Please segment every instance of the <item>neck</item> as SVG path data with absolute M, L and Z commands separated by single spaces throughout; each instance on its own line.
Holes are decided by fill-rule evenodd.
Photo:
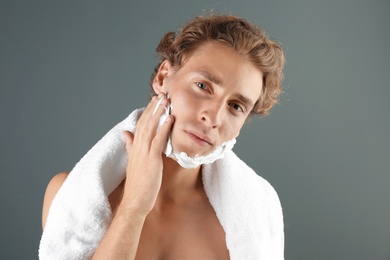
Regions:
M 170 158 L 164 156 L 163 163 L 164 163 L 162 184 L 159 195 L 159 200 L 162 202 L 185 203 L 190 199 L 196 198 L 195 194 L 203 193 L 203 187 L 201 170 L 201 166 L 193 169 L 186 169 L 180 166 L 177 162 Z

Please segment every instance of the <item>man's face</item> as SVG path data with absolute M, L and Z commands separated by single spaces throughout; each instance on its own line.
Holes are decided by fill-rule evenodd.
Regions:
M 262 80 L 263 74 L 240 54 L 230 47 L 213 42 L 208 42 L 200 46 L 185 60 L 180 69 L 176 71 L 167 62 L 168 72 L 161 85 L 157 91 L 168 93 L 172 106 L 172 114 L 175 118 L 171 135 L 172 145 L 177 152 L 185 151 L 189 156 L 205 155 L 213 151 L 221 144 L 238 136 L 241 128 L 261 93 Z

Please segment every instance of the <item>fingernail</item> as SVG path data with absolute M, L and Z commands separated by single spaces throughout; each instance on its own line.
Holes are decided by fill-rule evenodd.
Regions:
M 162 99 L 160 105 L 166 106 L 167 102 L 167 99 Z

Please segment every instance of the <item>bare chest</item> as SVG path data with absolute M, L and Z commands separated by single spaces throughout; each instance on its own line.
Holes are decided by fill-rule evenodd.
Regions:
M 218 220 L 212 207 L 208 203 L 205 205 L 198 205 L 191 208 L 171 208 L 158 212 L 153 211 L 148 216 L 144 225 L 139 243 L 136 259 L 160 260 L 171 259 L 229 259 L 228 251 L 226 246 L 225 233 Z

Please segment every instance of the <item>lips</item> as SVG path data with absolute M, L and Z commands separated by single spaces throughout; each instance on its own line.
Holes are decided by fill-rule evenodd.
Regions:
M 212 143 L 211 139 L 206 136 L 193 132 L 186 132 L 193 141 L 199 145 L 203 146 L 212 145 Z

